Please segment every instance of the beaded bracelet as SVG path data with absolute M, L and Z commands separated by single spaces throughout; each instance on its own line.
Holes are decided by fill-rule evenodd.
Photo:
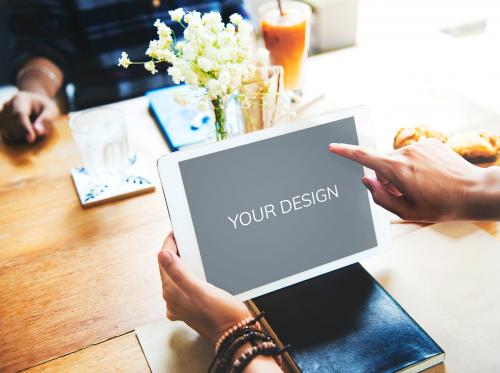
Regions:
M 216 363 L 216 362 L 220 360 L 221 355 L 223 355 L 228 346 L 230 346 L 235 339 L 242 336 L 253 332 L 254 331 L 258 330 L 251 326 L 247 326 L 233 332 L 221 343 L 219 348 L 212 361 L 208 370 L 209 373 Z
M 258 322 L 264 315 L 263 311 L 256 317 L 255 318 L 249 317 L 239 322 L 228 329 L 220 336 L 216 343 L 215 347 L 215 351 L 216 355 L 218 351 L 220 347 L 220 346 L 226 338 L 227 338 L 233 333 L 239 329 L 240 329 L 246 326 L 251 326 L 255 325 L 259 330 L 260 328 L 260 324 L 259 326 Z
M 215 356 L 210 365 L 207 372 L 210 372 L 219 358 L 220 351 L 225 349 L 230 342 L 236 338 L 249 330 L 261 330 L 260 324 L 257 322 L 264 316 L 264 312 L 262 312 L 254 318 L 249 317 L 239 322 L 228 329 L 219 337 L 216 343 L 215 348 Z
M 224 341 L 226 339 L 233 333 L 239 329 L 240 329 L 248 325 L 253 319 L 254 318 L 249 317 L 239 322 L 228 329 L 219 337 L 216 343 L 215 348 L 215 353 L 217 354 L 219 350 L 221 345 Z
M 256 330 L 261 330 L 250 326 L 248 326 L 237 330 L 227 337 L 221 344 L 217 354 L 215 355 L 220 358 L 221 353 L 226 350 L 229 345 L 237 338 L 243 335 Z
M 244 334 L 236 339 L 224 352 L 221 357 L 217 358 L 215 362 L 215 367 L 214 371 L 217 373 L 227 373 L 230 369 L 232 364 L 232 360 L 236 351 L 240 348 L 247 343 L 251 343 L 252 347 L 256 345 L 260 342 L 270 341 L 270 337 L 264 333 L 255 331 L 251 331 Z
M 256 346 L 250 347 L 242 353 L 238 359 L 234 362 L 230 371 L 232 373 L 241 373 L 251 362 L 255 358 L 260 355 L 267 356 L 277 356 L 282 354 L 285 349 L 281 349 L 272 342 L 264 342 Z
M 262 332 L 254 330 L 243 335 L 237 338 L 228 346 L 223 355 L 219 358 L 220 365 L 226 365 L 230 364 L 233 356 L 240 347 L 249 342 L 254 346 L 257 341 L 264 342 L 274 342 L 274 340 L 268 335 Z

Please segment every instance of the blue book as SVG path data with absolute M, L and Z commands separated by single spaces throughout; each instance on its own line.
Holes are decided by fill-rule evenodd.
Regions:
M 153 90 L 146 93 L 150 101 L 149 108 L 162 133 L 167 141 L 171 149 L 175 151 L 182 147 L 198 144 L 208 141 L 213 125 L 213 120 L 210 112 L 206 112 L 202 113 L 198 111 L 195 102 L 185 107 L 177 103 L 174 98 L 177 93 L 187 93 L 189 88 L 185 85 L 181 85 Z
M 250 305 L 255 313 L 265 312 L 266 329 L 284 345 L 290 344 L 289 353 L 284 357 L 291 370 L 301 372 L 418 372 L 444 361 L 444 352 L 436 343 L 359 263 L 352 265 L 262 296 L 252 300 Z
M 147 92 L 146 96 L 149 100 L 149 108 L 162 133 L 172 150 L 176 151 L 183 147 L 190 146 L 212 141 L 214 129 L 214 120 L 212 111 L 200 112 L 197 108 L 197 101 L 195 97 L 188 106 L 182 106 L 176 102 L 174 98 L 176 94 L 183 94 L 191 92 L 187 85 L 178 85 L 175 86 L 157 89 Z M 234 129 L 236 132 L 241 131 L 242 125 L 239 120 L 237 106 L 233 99 L 228 106 L 227 115 L 228 123 L 237 123 Z

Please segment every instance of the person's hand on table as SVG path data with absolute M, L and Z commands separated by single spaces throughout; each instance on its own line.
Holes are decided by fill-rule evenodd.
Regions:
M 447 146 L 434 139 L 428 139 L 385 154 L 359 146 L 331 143 L 328 148 L 331 152 L 359 163 L 375 171 L 377 178 L 365 177 L 361 181 L 370 191 L 376 203 L 405 220 L 424 222 L 436 222 L 450 220 L 492 220 L 500 218 L 500 177 L 498 168 L 482 169 L 466 161 Z
M 0 133 L 4 141 L 11 143 L 25 141 L 32 144 L 37 138 L 47 135 L 50 131 L 53 121 L 59 113 L 58 107 L 50 98 L 43 94 L 23 91 L 19 91 L 8 101 L 4 105 L 0 113 Z

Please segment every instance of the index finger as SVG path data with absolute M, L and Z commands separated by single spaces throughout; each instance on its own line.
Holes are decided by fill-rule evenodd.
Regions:
M 389 157 L 383 154 L 369 148 L 350 144 L 332 143 L 329 146 L 329 151 L 333 153 L 354 161 L 364 166 L 382 174 L 386 177 L 393 175 L 387 164 L 391 161 Z

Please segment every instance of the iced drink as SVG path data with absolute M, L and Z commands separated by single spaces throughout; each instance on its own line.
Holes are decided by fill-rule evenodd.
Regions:
M 305 4 L 291 1 L 283 3 L 284 12 L 283 16 L 274 2 L 266 4 L 260 9 L 261 13 L 261 28 L 266 47 L 269 51 L 271 56 L 271 62 L 275 65 L 280 65 L 284 67 L 285 89 L 294 91 L 301 89 L 303 63 L 307 55 L 308 43 L 308 33 L 310 14 L 310 8 Z

